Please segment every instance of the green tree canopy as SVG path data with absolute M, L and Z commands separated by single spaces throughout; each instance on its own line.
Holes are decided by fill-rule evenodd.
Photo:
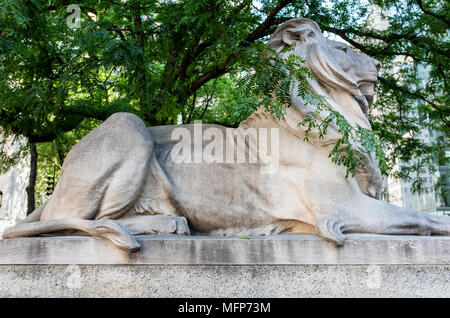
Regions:
M 175 124 L 179 118 L 186 123 L 199 119 L 235 126 L 258 107 L 261 95 L 269 96 L 271 79 L 270 64 L 260 57 L 266 49 L 264 44 L 277 26 L 293 17 L 306 17 L 315 20 L 329 37 L 338 37 L 357 49 L 381 61 L 383 66 L 378 87 L 378 97 L 370 116 L 374 130 L 389 151 L 388 162 L 391 167 L 399 160 L 415 163 L 396 174 L 407 177 L 422 167 L 449 161 L 444 151 L 449 135 L 448 78 L 450 12 L 448 2 L 435 0 L 352 0 L 348 1 L 288 0 L 190 0 L 166 1 L 148 0 L 108 1 L 88 0 L 78 1 L 81 21 L 79 28 L 70 27 L 66 21 L 73 22 L 68 7 L 74 1 L 52 0 L 0 0 L 0 126 L 4 132 L 26 136 L 32 145 L 39 144 L 38 150 L 44 160 L 59 165 L 69 148 L 100 121 L 117 111 L 135 112 L 150 125 Z M 416 136 L 424 127 L 440 133 L 434 145 L 426 143 Z M 258 87 L 244 87 L 248 76 L 257 76 Z M 52 170 L 47 167 L 41 173 L 50 175 Z M 253 72 L 266 67 L 269 72 Z

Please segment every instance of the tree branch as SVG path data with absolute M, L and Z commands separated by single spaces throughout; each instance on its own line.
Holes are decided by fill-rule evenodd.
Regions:
M 450 27 L 450 20 L 446 19 L 446 17 L 442 15 L 439 15 L 424 8 L 422 0 L 417 0 L 417 3 L 420 8 L 424 14 L 426 14 L 434 17 L 435 18 L 440 20 L 446 23 L 448 27 L 449 25 Z
M 238 49 L 227 58 L 224 63 L 212 70 L 206 72 L 189 84 L 188 89 L 190 92 L 194 92 L 202 86 L 207 82 L 226 73 L 229 68 L 231 63 L 242 53 L 242 49 L 248 47 L 257 40 L 265 35 L 265 31 L 275 23 L 275 17 L 281 10 L 287 6 L 292 3 L 292 0 L 282 0 L 268 15 L 266 19 L 243 40 L 238 44 Z
M 442 122 L 447 126 L 450 128 L 450 122 L 448 118 L 445 118 L 449 115 L 448 114 L 446 115 L 444 110 L 439 106 L 435 103 L 431 101 L 427 98 L 421 94 L 416 92 L 412 92 L 408 89 L 405 87 L 400 86 L 382 77 L 379 77 L 379 81 L 389 86 L 394 89 L 411 96 L 420 99 L 428 104 L 438 112 Z
M 201 34 L 197 34 L 195 42 L 195 48 L 188 50 L 182 62 L 175 78 L 176 79 L 179 77 L 182 82 L 185 80 L 186 72 L 187 68 L 199 57 L 202 52 L 213 44 L 222 34 L 223 30 L 219 28 L 218 34 L 212 39 L 206 40 L 199 44 L 201 36 Z M 232 17 L 236 15 L 240 12 L 247 6 L 253 2 L 250 0 L 243 0 L 239 5 L 234 8 L 233 12 L 226 17 L 223 23 L 227 26 L 231 21 Z M 215 18 L 214 14 L 212 18 Z
M 347 34 L 350 33 L 359 36 L 364 37 L 368 37 L 374 39 L 380 40 L 389 44 L 395 41 L 403 39 L 410 41 L 417 46 L 422 48 L 431 49 L 425 45 L 426 44 L 442 43 L 442 48 L 445 44 L 434 39 L 431 43 L 429 38 L 423 37 L 418 35 L 414 33 L 414 30 L 410 30 L 404 33 L 399 33 L 383 34 L 376 32 L 368 30 L 360 30 L 349 28 L 340 29 L 330 26 L 319 21 L 318 23 L 323 30 L 331 32 L 340 36 L 354 46 L 362 51 L 363 51 L 364 47 L 363 45 L 351 39 Z M 432 50 L 441 55 L 447 57 L 449 53 L 437 46 L 433 46 Z

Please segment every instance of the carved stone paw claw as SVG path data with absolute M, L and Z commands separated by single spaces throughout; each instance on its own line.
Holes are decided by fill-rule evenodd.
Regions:
M 316 227 L 320 236 L 325 239 L 331 241 L 335 243 L 339 246 L 343 246 L 345 241 L 345 237 L 343 233 L 344 227 L 345 225 L 343 221 L 337 217 L 333 216 L 323 216 L 317 220 Z

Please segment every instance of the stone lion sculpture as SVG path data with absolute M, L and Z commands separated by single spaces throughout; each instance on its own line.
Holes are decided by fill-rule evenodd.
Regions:
M 81 140 L 69 153 L 62 168 L 59 181 L 52 196 L 21 223 L 5 231 L 3 239 L 42 235 L 89 235 L 108 239 L 120 248 L 131 251 L 137 250 L 140 246 L 134 235 L 158 233 L 173 234 L 189 234 L 191 229 L 198 233 L 214 235 L 258 235 L 288 233 L 315 234 L 339 244 L 344 243 L 346 233 L 360 233 L 430 235 L 450 235 L 450 217 L 432 215 L 395 206 L 379 200 L 381 191 L 381 177 L 376 160 L 370 154 L 366 156 L 365 166 L 358 169 L 355 177 L 345 178 L 345 169 L 332 163 L 327 156 L 339 137 L 337 129 L 330 127 L 325 138 L 320 138 L 315 130 L 305 142 L 305 127 L 297 126 L 314 107 L 305 103 L 297 95 L 295 83 L 292 89 L 292 102 L 284 119 L 279 119 L 262 110 L 255 111 L 239 128 L 277 128 L 279 133 L 279 166 L 276 173 L 263 173 L 261 167 L 265 163 L 176 163 L 170 155 L 177 142 L 170 138 L 174 130 L 181 127 L 193 132 L 195 125 L 147 127 L 137 116 L 126 113 L 116 113 Z M 268 45 L 285 56 L 295 54 L 303 58 L 316 78 L 308 80 L 311 91 L 322 96 L 352 124 L 371 129 L 366 116 L 369 103 L 372 99 L 380 63 L 372 58 L 349 48 L 346 44 L 326 39 L 316 23 L 308 19 L 299 18 L 285 22 L 275 31 Z M 214 125 L 203 125 L 203 129 L 212 128 L 225 133 L 225 127 Z M 286 52 L 281 49 L 290 44 L 294 49 Z

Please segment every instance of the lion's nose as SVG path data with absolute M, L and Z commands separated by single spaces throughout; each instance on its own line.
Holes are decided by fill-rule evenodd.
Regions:
M 381 62 L 377 61 L 379 60 L 373 59 L 372 60 L 372 61 L 378 72 L 379 71 L 380 71 L 381 66 Z

